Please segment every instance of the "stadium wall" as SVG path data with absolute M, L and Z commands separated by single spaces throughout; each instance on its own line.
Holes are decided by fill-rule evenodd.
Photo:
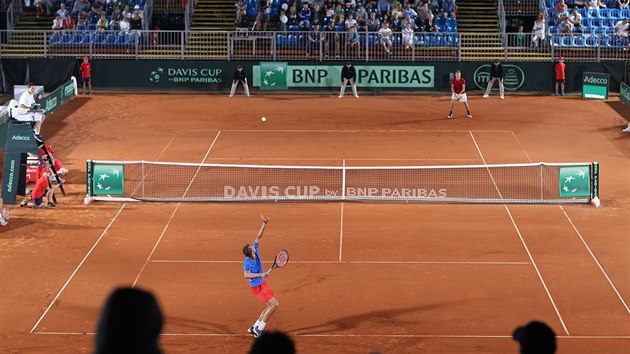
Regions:
M 242 61 L 148 60 L 102 60 L 94 59 L 92 63 L 93 87 L 97 89 L 137 89 L 161 91 L 196 90 L 202 92 L 224 92 L 229 89 L 234 71 L 237 65 L 242 65 L 247 73 L 251 84 L 255 87 L 265 89 L 320 91 L 335 90 L 339 87 L 340 70 L 345 62 L 308 62 L 304 61 L 276 62 Z M 490 63 L 482 62 L 354 62 L 357 69 L 358 85 L 366 91 L 449 91 L 449 81 L 455 70 L 461 70 L 468 83 L 468 90 L 479 90 L 485 86 L 488 80 Z M 546 62 L 510 62 L 504 64 L 506 90 L 517 92 L 551 92 L 554 84 L 554 63 Z M 582 88 L 582 77 L 584 72 L 598 72 L 611 74 L 610 90 L 618 92 L 620 83 L 625 78 L 625 64 L 621 62 L 587 63 L 569 62 L 566 68 L 568 92 L 579 92 Z M 261 81 L 268 84 L 261 87 Z

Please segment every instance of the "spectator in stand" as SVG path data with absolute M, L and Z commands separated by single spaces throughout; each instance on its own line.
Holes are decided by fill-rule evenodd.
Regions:
M 570 15 L 569 16 L 569 21 L 573 26 L 573 31 L 576 32 L 582 32 L 582 17 L 578 10 L 578 6 L 574 6 Z
M 108 30 L 109 28 L 109 22 L 107 19 L 105 11 L 101 12 L 100 18 L 97 22 L 97 29 L 99 32 L 103 32 Z
M 399 18 L 399 13 L 394 13 L 393 15 L 392 13 L 392 18 L 390 22 L 390 28 L 395 32 L 399 32 L 403 29 L 402 25 L 402 21 Z
M 420 8 L 418 12 L 418 17 L 416 18 L 416 22 L 417 26 L 425 31 L 429 31 L 428 28 L 428 23 L 430 11 L 427 3 L 424 3 Z
M 334 21 L 330 20 L 327 26 L 324 31 L 325 33 L 324 42 L 325 40 L 325 57 L 330 57 L 334 56 L 338 58 L 339 56 L 339 35 L 336 30 Z
M 518 47 L 525 47 L 526 45 L 526 37 L 527 37 L 525 33 L 523 33 L 523 26 L 518 26 L 517 31 L 517 32 L 515 35 L 515 46 Z
M 87 11 L 85 10 L 81 10 L 80 14 L 78 15 L 77 22 L 77 30 L 82 31 L 87 30 L 88 24 L 88 18 Z
M 267 0 L 258 0 L 257 5 L 257 9 L 258 11 L 256 19 L 256 29 L 266 31 L 269 23 L 270 17 L 269 19 L 270 11 L 270 5 Z
M 54 7 L 52 0 L 34 0 L 34 3 L 33 3 L 36 8 L 36 17 L 39 17 L 41 13 L 46 12 L 46 16 L 50 16 L 51 12 L 51 11 Z
M 357 21 L 354 18 L 354 14 L 349 12 L 348 17 L 345 21 L 345 28 L 348 32 L 350 29 L 351 28 L 356 28 L 358 25 Z
M 241 24 L 242 17 L 246 15 L 247 5 L 245 1 L 243 0 L 238 0 L 235 4 L 236 10 L 236 16 L 235 23 L 237 26 L 240 22 Z
M 306 55 L 308 59 L 313 52 L 317 52 L 317 57 L 319 57 L 320 49 L 320 43 L 324 41 L 324 38 L 321 32 L 319 23 L 314 23 L 313 31 L 308 33 L 307 38 L 307 50 Z
M 124 11 L 126 7 L 128 10 L 128 5 L 125 1 L 121 0 L 114 0 L 112 7 L 113 10 L 118 9 L 116 8 L 120 9 L 121 12 L 125 12 Z
M 567 6 L 565 2 L 565 0 L 559 0 L 561 1 L 557 2 L 554 8 L 555 12 L 557 13 L 563 11 L 565 6 Z
M 312 14 L 312 13 L 307 3 L 304 3 L 298 15 L 299 23 L 300 30 L 308 30 L 310 26 L 310 21 Z
M 63 2 L 60 4 L 60 8 L 58 9 L 56 13 L 62 20 L 66 18 L 65 17 L 70 15 L 69 11 L 66 8 L 65 2 L 64 4 Z
M 628 30 L 630 26 L 630 25 L 627 18 L 624 18 L 616 23 L 614 29 L 614 35 L 620 37 L 628 37 Z
M 63 30 L 63 21 L 60 16 L 61 15 L 56 15 L 54 20 L 53 18 L 52 30 L 56 33 L 58 33 Z
M 559 61 L 558 62 L 555 66 L 555 76 L 556 80 L 555 85 L 555 95 L 558 96 L 559 92 L 559 88 L 561 89 L 560 94 L 560 95 L 564 96 L 565 95 L 564 88 L 565 88 L 566 76 L 565 72 L 566 64 L 564 63 L 564 59 L 563 57 L 559 57 Z
M 119 8 L 116 8 L 112 14 L 111 16 L 110 27 L 111 30 L 120 30 L 120 22 L 122 21 L 123 17 L 123 16 Z
M 617 7 L 620 9 L 626 9 L 630 7 L 630 0 L 617 0 Z
M 606 8 L 606 4 L 600 0 L 588 0 L 587 4 L 587 8 L 590 10 L 598 10 L 601 8 Z
M 336 6 L 334 2 L 331 0 L 327 0 L 324 6 L 324 12 L 326 17 L 330 17 L 330 18 L 334 17 L 334 11 Z
M 404 18 L 401 22 L 401 26 L 404 28 L 406 28 L 408 23 L 409 25 L 410 23 L 411 29 L 416 30 L 418 29 L 418 28 L 415 22 L 415 20 L 414 22 L 410 16 L 411 15 L 406 15 L 405 20 Z
M 128 4 L 123 7 L 122 15 L 123 13 L 123 18 L 125 18 L 129 21 L 130 21 L 132 16 L 132 12 Z
M 337 23 L 343 24 L 344 22 L 345 15 L 345 11 L 342 6 L 342 5 L 338 3 L 334 11 L 334 21 Z
M 295 6 L 291 6 L 288 18 L 288 25 L 298 25 L 298 18 L 297 7 Z
M 122 287 L 115 290 L 109 295 L 102 310 L 98 324 L 94 354 L 134 353 L 153 354 L 162 354 L 159 343 L 159 336 L 163 326 L 163 318 L 157 301 L 153 294 L 142 289 Z
M 360 4 L 355 14 L 355 18 L 357 22 L 358 25 L 364 25 L 366 24 L 369 17 L 368 13 L 367 13 L 363 4 Z
M 559 11 L 557 11 L 555 16 L 556 20 L 557 24 L 558 23 L 568 18 L 569 14 L 567 5 L 562 5 Z
M 141 20 L 142 18 L 143 20 L 143 15 L 144 15 L 142 10 L 139 5 L 135 5 L 134 8 L 133 14 L 134 12 L 134 14 L 138 14 Z
M 360 42 L 356 26 L 351 26 L 353 27 L 349 27 L 349 33 L 346 38 L 345 50 L 345 54 L 347 57 L 349 53 L 354 53 L 356 49 L 356 54 L 360 56 Z
M 538 16 L 534 23 L 532 30 L 532 36 L 531 47 L 538 47 L 545 39 L 545 22 L 544 15 L 541 11 Z
M 412 48 L 414 44 L 414 32 L 409 22 L 407 22 L 405 27 L 402 31 L 402 39 L 405 50 L 407 50 L 412 49 Z
M 91 64 L 89 60 L 88 56 L 84 56 L 83 61 L 80 66 L 81 76 L 82 80 L 83 94 L 92 94 L 91 79 Z M 89 91 L 86 90 L 86 85 L 88 89 L 89 87 Z
M 389 23 L 388 22 L 384 22 L 382 27 L 378 32 L 378 36 L 380 40 L 381 45 L 388 55 L 391 55 L 392 43 L 392 36 L 393 32 L 392 31 L 389 27 Z
M 74 31 L 76 25 L 75 22 L 74 18 L 71 16 L 66 16 L 62 21 L 63 30 L 67 32 L 68 31 L 72 32 L 73 31 Z
M 522 327 L 518 327 L 513 333 L 513 339 L 519 342 L 520 346 L 520 354 L 554 354 L 557 348 L 556 341 L 556 336 L 553 330 L 543 322 L 533 321 Z
M 83 10 L 86 11 L 86 15 L 90 10 L 90 4 L 88 0 L 76 0 L 74 4 L 72 13 L 75 14 L 80 14 Z
M 436 18 L 434 14 L 430 12 L 429 13 L 429 17 L 425 24 L 425 30 L 426 32 L 430 32 L 439 33 L 439 27 L 438 29 Z
M 381 25 L 381 24 L 379 20 L 376 16 L 376 12 L 372 12 L 366 24 L 367 31 L 372 32 L 376 32 L 380 29 Z
M 429 10 L 436 16 L 442 13 L 442 5 L 440 1 L 438 0 L 431 0 L 430 4 L 429 5 Z
M 454 1 L 452 0 L 445 0 L 442 7 L 443 7 L 443 11 L 447 16 L 452 18 L 456 18 L 457 8 Z
M 377 8 L 378 12 L 380 12 L 381 17 L 390 13 L 391 11 L 391 5 L 389 0 L 378 0 L 377 4 Z
M 399 19 L 400 19 L 404 18 L 404 14 L 402 8 L 402 4 L 396 1 L 395 4 L 394 8 L 392 11 L 392 17 L 397 14 Z
M 318 24 L 322 22 L 323 20 L 323 15 L 321 9 L 322 8 L 318 5 L 314 5 L 312 9 L 311 22 L 314 24 Z
M 296 350 L 294 342 L 291 337 L 284 333 L 279 331 L 273 331 L 269 332 L 265 332 L 258 338 L 254 342 L 248 354 L 266 354 L 270 353 L 277 354 L 295 354 Z
M 129 33 L 130 29 L 130 24 L 128 19 L 123 17 L 119 24 L 121 33 Z
M 569 21 L 568 16 L 564 16 L 563 18 L 558 24 L 559 33 L 565 35 L 571 35 L 573 32 L 573 24 Z
M 405 10 L 404 8 L 403 12 L 406 17 L 407 15 L 411 17 L 413 19 L 415 19 L 418 15 L 415 10 L 410 6 L 413 5 L 409 2 L 407 2 L 406 5 Z
M 142 19 L 138 13 L 133 13 L 130 23 L 130 28 L 133 32 L 133 30 L 138 30 L 138 31 L 142 30 Z
M 103 12 L 105 7 L 105 3 L 100 0 L 95 0 L 88 13 L 89 16 L 93 16 L 95 15 L 99 17 L 100 18 L 101 11 L 102 12 Z

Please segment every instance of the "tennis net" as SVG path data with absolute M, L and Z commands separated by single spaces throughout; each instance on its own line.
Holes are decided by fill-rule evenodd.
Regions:
M 86 203 L 95 200 L 118 201 L 301 201 L 405 201 L 479 203 L 588 203 L 598 198 L 598 163 L 543 163 L 475 165 L 358 167 L 204 164 L 135 161 L 91 161 L 87 161 L 87 190 Z

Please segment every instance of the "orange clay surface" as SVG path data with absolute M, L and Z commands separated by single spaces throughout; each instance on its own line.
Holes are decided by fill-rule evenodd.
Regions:
M 57 209 L 37 210 L 9 206 L 12 216 L 9 226 L 0 229 L 0 353 L 91 353 L 99 311 L 108 293 L 116 286 L 135 284 L 156 293 L 166 319 L 161 343 L 166 353 L 246 353 L 254 339 L 245 332 L 264 307 L 250 292 L 243 276 L 241 247 L 254 240 L 263 213 L 271 218 L 260 248 L 267 267 L 278 249 L 285 248 L 291 252 L 291 263 L 268 278 L 281 305 L 267 329 L 287 331 L 295 339 L 299 353 L 518 353 L 518 345 L 510 338 L 514 328 L 535 319 L 548 323 L 558 335 L 559 353 L 630 353 L 630 136 L 621 134 L 628 112 L 615 97 L 608 102 L 583 100 L 575 97 L 544 97 L 470 98 L 474 119 L 466 119 L 462 104 L 457 103 L 454 120 L 447 120 L 449 100 L 446 96 L 367 96 L 339 99 L 334 96 L 258 96 L 253 98 L 198 95 L 99 95 L 76 97 L 47 119 L 42 132 L 70 172 L 66 186 L 68 197 L 60 196 Z M 386 203 L 95 203 L 84 207 L 85 163 L 87 159 L 306 165 L 423 165 L 598 161 L 601 165 L 601 208 L 585 205 L 485 205 Z

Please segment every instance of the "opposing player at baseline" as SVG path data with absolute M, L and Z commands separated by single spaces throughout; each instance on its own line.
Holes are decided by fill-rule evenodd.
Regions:
M 470 111 L 470 108 L 467 102 L 467 97 L 465 92 L 466 86 L 466 82 L 461 76 L 461 71 L 457 70 L 455 73 L 455 78 L 452 80 L 450 85 L 452 94 L 449 112 L 447 119 L 453 119 L 453 107 L 456 100 L 458 100 L 464 104 L 466 108 L 467 112 L 467 117 L 472 119 L 472 115 Z
M 247 331 L 255 337 L 260 337 L 264 332 L 266 324 L 277 309 L 279 302 L 274 296 L 274 291 L 264 279 L 269 274 L 263 271 L 262 263 L 260 258 L 259 249 L 259 244 L 269 219 L 261 215 L 262 219 L 262 224 L 253 245 L 247 244 L 243 247 L 243 253 L 246 257 L 243 264 L 245 278 L 248 279 L 250 290 L 266 305 L 265 309 L 261 312 L 257 320 Z

